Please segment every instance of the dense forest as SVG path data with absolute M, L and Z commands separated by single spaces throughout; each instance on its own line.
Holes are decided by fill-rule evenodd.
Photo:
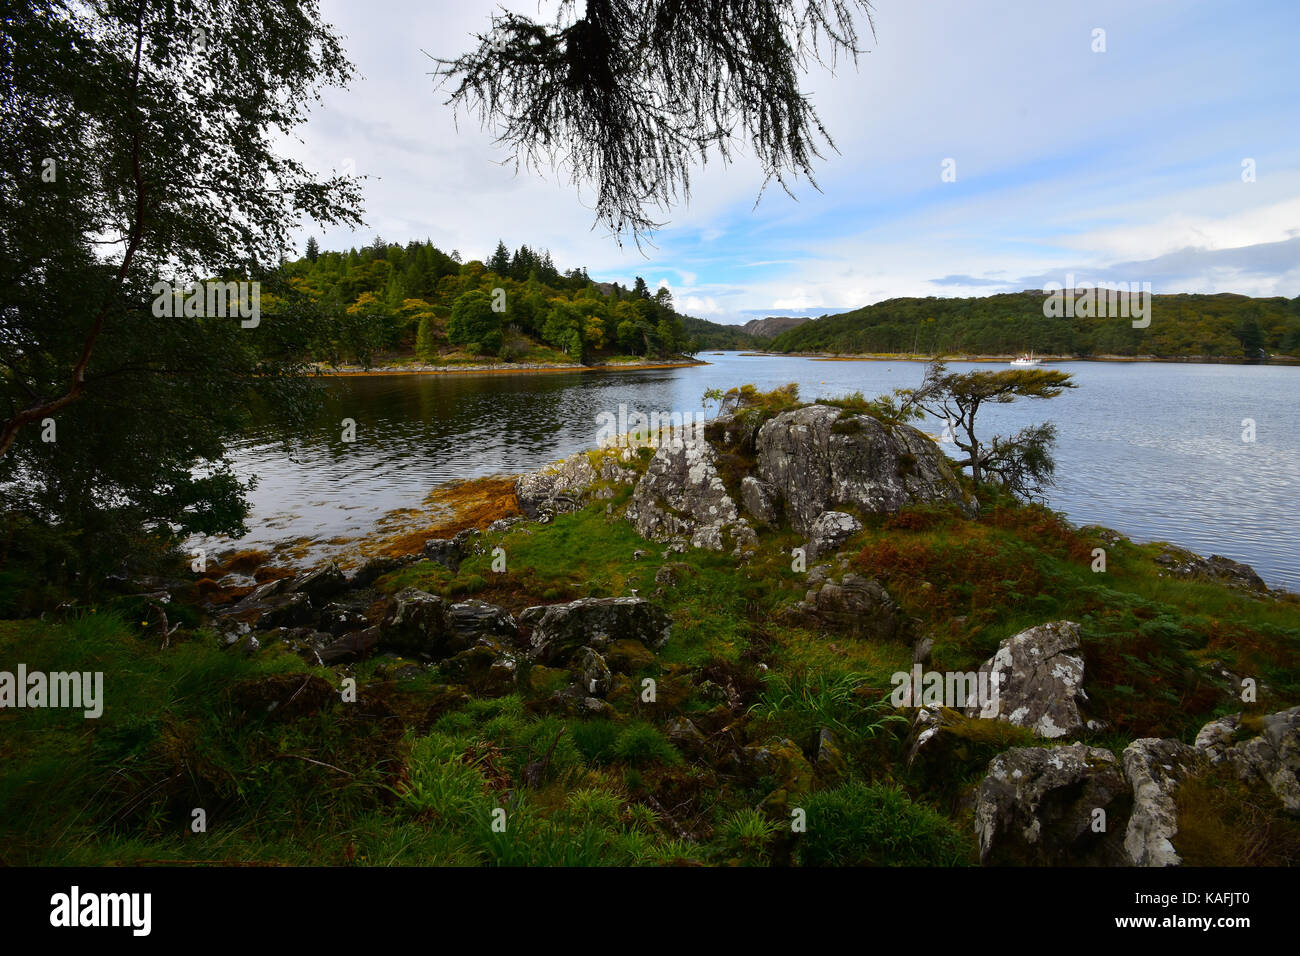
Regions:
M 1300 355 L 1300 298 L 1255 298 L 1234 294 L 1199 295 L 1177 294 L 1151 296 L 1148 328 L 1134 328 L 1131 317 L 1045 317 L 1043 292 L 1027 291 L 976 298 L 898 298 L 809 322 L 781 334 L 761 347 L 777 352 L 969 354 L 1004 355 L 1030 351 L 1053 355 L 1103 356 L 1208 357 L 1230 359 L 1258 359 L 1273 355 Z
M 585 362 L 616 356 L 663 358 L 697 352 L 703 346 L 696 332 L 711 324 L 685 319 L 674 310 L 671 293 L 664 287 L 652 293 L 640 276 L 630 290 L 616 283 L 595 283 L 581 267 L 560 273 L 548 254 L 523 245 L 511 252 L 502 241 L 488 259 L 462 262 L 459 252 L 444 253 L 430 242 L 388 243 L 379 237 L 366 247 L 337 253 L 320 251 L 315 240 L 309 240 L 304 258 L 283 265 L 283 289 L 287 297 L 305 297 L 329 318 L 311 344 L 313 358 L 321 361 L 370 363 L 384 357 L 438 364 L 481 360 L 485 357 L 512 362 Z M 286 303 L 275 293 L 263 297 L 263 310 L 273 314 Z

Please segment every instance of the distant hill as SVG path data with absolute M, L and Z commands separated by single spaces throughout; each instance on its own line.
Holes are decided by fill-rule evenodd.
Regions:
M 742 327 L 744 332 L 756 338 L 769 339 L 789 330 L 797 327 L 812 320 L 805 317 L 767 317 L 767 318 L 751 320 Z
M 699 347 L 700 351 L 742 350 L 759 348 L 759 340 L 745 332 L 744 327 L 717 323 L 702 319 L 683 315 L 681 320 L 684 331 Z
M 1148 327 L 1135 329 L 1129 317 L 1045 317 L 1043 291 L 1031 291 L 966 298 L 897 298 L 796 326 L 760 346 L 772 352 L 813 352 L 847 354 L 887 353 L 1013 355 L 1032 350 L 1038 354 L 1084 356 L 1098 355 L 1253 359 L 1265 355 L 1300 355 L 1300 298 L 1256 298 L 1235 294 L 1165 294 L 1152 296 Z

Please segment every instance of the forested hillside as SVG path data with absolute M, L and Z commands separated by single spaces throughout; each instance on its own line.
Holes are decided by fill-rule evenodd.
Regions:
M 751 335 L 747 334 L 741 326 L 721 324 L 698 318 L 683 316 L 683 326 L 692 339 L 697 342 L 701 350 L 748 350 L 756 347 L 758 341 Z
M 1045 317 L 1043 292 L 1030 291 L 977 298 L 898 298 L 809 322 L 783 333 L 762 347 L 779 352 L 970 354 L 1009 355 L 1031 350 L 1044 354 L 1091 356 L 1105 355 L 1174 357 L 1258 358 L 1261 350 L 1270 355 L 1300 355 L 1300 298 L 1255 298 L 1233 294 L 1200 295 L 1178 294 L 1151 296 L 1150 326 L 1134 329 L 1131 317 Z
M 582 267 L 560 273 L 547 253 L 521 246 L 512 253 L 501 242 L 488 260 L 462 262 L 458 252 L 446 253 L 427 242 L 402 245 L 378 239 L 360 250 L 322 253 L 311 239 L 303 258 L 285 265 L 285 296 L 263 295 L 262 310 L 274 314 L 287 297 L 306 297 L 325 317 L 312 347 L 312 359 L 335 362 L 372 362 L 380 356 L 436 364 L 497 358 L 510 362 L 586 362 L 618 355 L 662 358 L 696 352 L 701 346 L 686 329 L 667 288 L 652 293 L 640 276 L 631 290 L 615 284 L 595 284 Z

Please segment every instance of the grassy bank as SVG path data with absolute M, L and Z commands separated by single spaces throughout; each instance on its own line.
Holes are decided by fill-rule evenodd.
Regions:
M 64 710 L 4 710 L 0 715 L 5 772 L 0 783 L 0 862 L 7 864 L 265 863 L 270 864 L 959 864 L 976 858 L 968 796 L 994 752 L 1030 739 L 1018 728 L 971 721 L 953 728 L 941 763 L 904 761 L 906 727 L 882 704 L 894 672 L 910 667 L 911 646 L 824 632 L 785 614 L 807 589 L 803 574 L 790 570 L 793 534 L 771 531 L 747 566 L 716 552 L 663 553 L 600 503 L 542 525 L 527 523 L 489 534 L 456 574 L 431 561 L 413 564 L 378 580 L 384 593 L 414 586 L 447 596 L 480 598 L 512 609 L 580 597 L 636 593 L 658 599 L 674 617 L 673 637 L 658 654 L 630 647 L 603 717 L 576 717 L 553 709 L 549 694 L 568 683 L 568 672 L 523 664 L 518 687 L 503 696 L 486 696 L 448 674 L 385 655 L 335 669 L 312 668 L 274 641 L 255 654 L 221 648 L 214 632 L 187 625 L 162 649 L 156 626 L 128 601 L 88 608 L 65 620 L 0 623 L 0 660 L 34 669 L 103 671 L 107 706 L 98 721 Z M 1262 600 L 1213 584 L 1162 577 L 1154 546 L 1108 541 L 1102 531 L 1073 529 L 1049 510 L 1004 500 L 989 502 L 976 522 L 941 508 L 916 508 L 871 521 L 849 547 L 851 567 L 881 580 L 922 630 L 935 636 L 934 668 L 973 670 L 1017 629 L 1056 618 L 1081 621 L 1093 710 L 1109 727 L 1083 739 L 1117 750 L 1139 735 L 1190 738 L 1207 719 L 1244 708 L 1205 675 L 1209 660 L 1257 677 L 1266 690 L 1246 711 L 1263 713 L 1300 699 L 1300 608 L 1294 599 Z M 1298 845 L 1296 824 L 1261 805 L 1269 823 L 1263 841 L 1243 842 L 1239 828 L 1201 826 L 1205 858 L 1231 862 L 1282 862 Z M 1261 797 L 1217 788 L 1184 811 L 1225 820 Z M 767 747 L 763 773 L 744 772 L 731 755 L 742 745 Z M 833 734 L 833 757 L 805 760 L 823 728 Z M 698 727 L 703 742 L 672 735 L 682 716 Z M 1107 572 L 1091 572 L 1092 548 L 1107 547 Z M 788 822 L 794 809 L 806 812 L 807 832 L 793 835 Z M 505 573 L 491 570 L 493 547 L 509 556 Z M 657 684 L 654 703 L 641 699 L 646 677 Z M 342 699 L 349 676 L 358 682 L 356 702 Z M 207 832 L 193 833 L 195 809 L 205 812 Z M 505 832 L 493 831 L 497 810 L 505 810 Z

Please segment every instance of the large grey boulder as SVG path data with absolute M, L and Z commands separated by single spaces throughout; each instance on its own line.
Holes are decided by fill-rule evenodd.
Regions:
M 1126 861 L 1122 841 L 1131 800 L 1129 787 L 1111 751 L 1078 743 L 1066 746 L 1013 748 L 993 758 L 976 794 L 975 825 L 982 863 L 994 865 L 1123 865 Z
M 648 648 L 658 649 L 666 643 L 671 633 L 672 621 L 668 614 L 657 605 L 643 598 L 617 597 L 613 598 L 585 598 L 564 604 L 524 609 L 519 619 L 533 627 L 528 644 L 530 658 L 549 664 L 566 662 L 580 647 L 587 646 L 600 650 L 617 641 L 626 640 L 639 641 Z
M 979 669 L 988 676 L 989 698 L 984 704 L 967 706 L 966 716 L 1001 720 L 1032 729 L 1040 737 L 1057 738 L 1078 732 L 1086 726 L 1080 706 L 1088 700 L 1083 689 L 1084 662 L 1080 652 L 1079 624 L 1063 620 L 1032 627 L 1004 640 L 995 655 Z
M 1142 738 L 1132 742 L 1124 751 L 1122 757 L 1125 775 L 1133 792 L 1133 805 L 1125 836 L 1124 845 L 1130 865 L 1157 867 L 1180 865 L 1181 860 L 1172 842 L 1178 831 L 1175 796 L 1178 786 L 1189 776 L 1196 772 L 1202 761 L 1193 747 L 1174 739 Z
M 694 547 L 715 550 L 738 550 L 756 543 L 757 537 L 747 520 L 741 517 L 717 470 L 717 452 L 705 441 L 664 443 L 657 449 L 644 475 L 638 480 L 626 515 L 643 537 L 656 541 L 687 540 Z
M 910 425 L 887 425 L 868 415 L 852 414 L 833 406 L 814 404 L 779 414 L 761 427 L 757 439 L 757 477 L 777 492 L 792 527 L 801 534 L 809 534 L 816 519 L 824 512 L 850 505 L 863 513 L 890 513 L 907 505 L 928 502 L 953 502 L 973 514 L 975 503 L 967 500 L 945 455 L 934 441 Z

